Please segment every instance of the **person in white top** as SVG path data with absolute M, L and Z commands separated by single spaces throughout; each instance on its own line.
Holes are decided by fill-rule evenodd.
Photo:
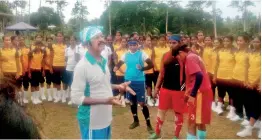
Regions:
M 110 66 L 111 62 L 112 55 L 112 51 L 111 48 L 105 45 L 105 46 L 102 52 L 101 51 L 101 56 L 105 58 L 108 66 Z
M 101 55 L 101 53 L 104 48 L 104 39 L 101 30 L 97 27 L 92 26 L 87 28 L 82 32 L 84 37 L 82 39 L 83 45 L 89 45 L 88 51 L 85 54 L 80 60 L 76 66 L 74 72 L 73 82 L 71 88 L 72 91 L 71 94 L 72 103 L 79 106 L 78 110 L 77 117 L 79 123 L 81 135 L 82 139 L 110 139 L 111 137 L 112 106 L 113 105 L 121 105 L 120 100 L 113 96 L 112 92 L 112 88 L 117 89 L 121 91 L 130 91 L 134 93 L 128 86 L 130 82 L 123 83 L 119 85 L 111 85 L 110 80 L 110 72 L 106 64 L 106 60 Z
M 63 81 L 66 86 L 64 87 L 67 92 L 62 97 L 62 102 L 65 103 L 66 101 L 66 97 L 69 97 L 70 99 L 70 87 L 72 83 L 73 79 L 73 77 L 74 69 L 78 61 L 76 57 L 77 57 L 76 52 L 76 38 L 75 36 L 71 36 L 70 39 L 70 43 L 69 47 L 66 48 L 65 53 L 66 66 L 66 70 L 63 77 Z M 68 105 L 70 105 L 72 104 L 71 99 L 68 103 Z M 69 87 L 69 91 L 68 89 Z

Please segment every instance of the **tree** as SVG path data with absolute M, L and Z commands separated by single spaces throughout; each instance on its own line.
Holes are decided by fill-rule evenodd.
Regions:
M 67 6 L 68 2 L 65 1 L 67 0 L 46 0 L 47 3 L 52 4 L 56 4 L 57 11 L 56 11 L 60 18 L 60 19 L 64 19 L 64 16 L 62 12 L 63 11 L 65 6 Z
M 60 23 L 62 23 L 60 18 L 58 14 L 54 12 L 53 8 L 47 7 L 42 7 L 40 8 L 39 8 L 37 12 L 32 13 L 30 16 L 30 22 L 32 25 L 40 27 L 41 30 L 47 29 L 48 26 L 52 24 L 58 26 L 62 24 Z
M 81 1 L 77 1 L 75 4 L 75 5 L 71 12 L 72 17 L 75 17 L 72 19 L 78 19 L 79 21 L 79 27 L 80 25 L 79 29 L 80 31 L 83 27 L 83 24 L 82 23 L 87 20 L 86 15 L 90 14 L 89 13 L 87 10 L 87 6 L 82 5 L 82 1 L 80 2 Z
M 9 7 L 10 3 L 6 1 L 0 1 L 0 17 L 1 21 L 0 25 L 1 29 L 0 31 L 2 31 L 4 28 L 6 24 L 7 23 L 11 21 L 12 19 L 12 14 L 13 16 L 12 12 Z
M 230 5 L 228 5 L 234 8 L 237 8 L 239 12 L 242 12 L 243 28 L 244 32 L 247 31 L 247 27 L 246 23 L 247 19 L 246 21 L 247 15 L 246 17 L 247 13 L 247 7 L 251 6 L 255 6 L 253 2 L 249 0 L 244 0 L 243 2 L 239 1 L 231 1 Z

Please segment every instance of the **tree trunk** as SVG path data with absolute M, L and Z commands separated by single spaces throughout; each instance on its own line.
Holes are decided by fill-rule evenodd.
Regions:
M 217 33 L 216 20 L 216 1 L 214 1 L 212 2 L 213 6 L 212 4 L 213 14 L 213 22 L 214 24 L 213 23 L 214 27 L 214 33 L 215 39 L 217 37 Z
M 168 31 L 168 10 L 167 8 L 166 15 L 166 34 Z
M 245 33 L 247 29 L 246 28 L 246 6 L 243 1 L 244 6 L 243 4 L 244 9 L 243 14 L 243 29 Z
M 146 35 L 146 31 L 145 22 L 145 18 L 143 18 L 143 23 L 144 33 L 144 37 Z
M 28 20 L 29 25 L 30 23 L 30 1 L 32 0 L 29 0 L 29 11 Z
M 109 21 L 109 34 L 112 35 L 111 29 L 112 31 L 111 26 L 111 11 L 110 4 L 110 0 L 108 1 L 109 11 L 109 17 L 108 15 Z

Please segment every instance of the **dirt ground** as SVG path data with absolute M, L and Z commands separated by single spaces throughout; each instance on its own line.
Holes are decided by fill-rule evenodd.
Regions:
M 76 139 L 80 138 L 80 134 L 76 117 L 77 108 L 71 107 L 65 104 L 48 102 L 44 102 L 44 103 L 40 105 L 36 105 L 28 104 L 25 108 L 30 115 L 34 117 L 39 128 L 44 134 L 46 138 L 55 139 L 53 138 L 64 139 Z M 146 129 L 145 121 L 140 108 L 139 107 L 139 111 L 140 127 L 133 130 L 128 129 L 129 124 L 131 124 L 133 120 L 129 111 L 129 107 L 124 108 L 120 107 L 114 107 L 113 112 L 112 135 L 112 139 L 147 139 L 149 135 Z M 209 139 L 240 139 L 235 134 L 241 129 L 242 129 L 239 122 L 232 122 L 225 118 L 227 113 L 224 113 L 223 116 L 217 116 L 214 112 L 212 115 L 212 124 L 207 127 L 208 132 L 206 137 Z M 162 130 L 164 139 L 169 139 L 173 138 L 174 130 L 173 114 L 170 110 L 167 114 L 167 117 Z M 155 122 L 157 111 L 157 107 L 150 107 L 151 121 L 154 128 Z M 185 120 L 182 130 L 181 134 L 181 138 L 186 138 L 186 126 L 187 122 Z M 247 137 L 246 139 L 257 139 L 257 130 L 255 130 L 252 137 Z

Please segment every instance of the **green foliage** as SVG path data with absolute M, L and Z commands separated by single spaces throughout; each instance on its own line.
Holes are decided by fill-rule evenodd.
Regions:
M 52 8 L 48 7 L 40 7 L 37 12 L 32 13 L 30 17 L 30 22 L 33 26 L 37 26 L 41 29 L 39 30 L 43 30 L 47 29 L 48 26 L 53 24 L 54 25 L 59 26 L 61 24 L 61 20 L 58 14 L 54 12 L 54 10 Z

